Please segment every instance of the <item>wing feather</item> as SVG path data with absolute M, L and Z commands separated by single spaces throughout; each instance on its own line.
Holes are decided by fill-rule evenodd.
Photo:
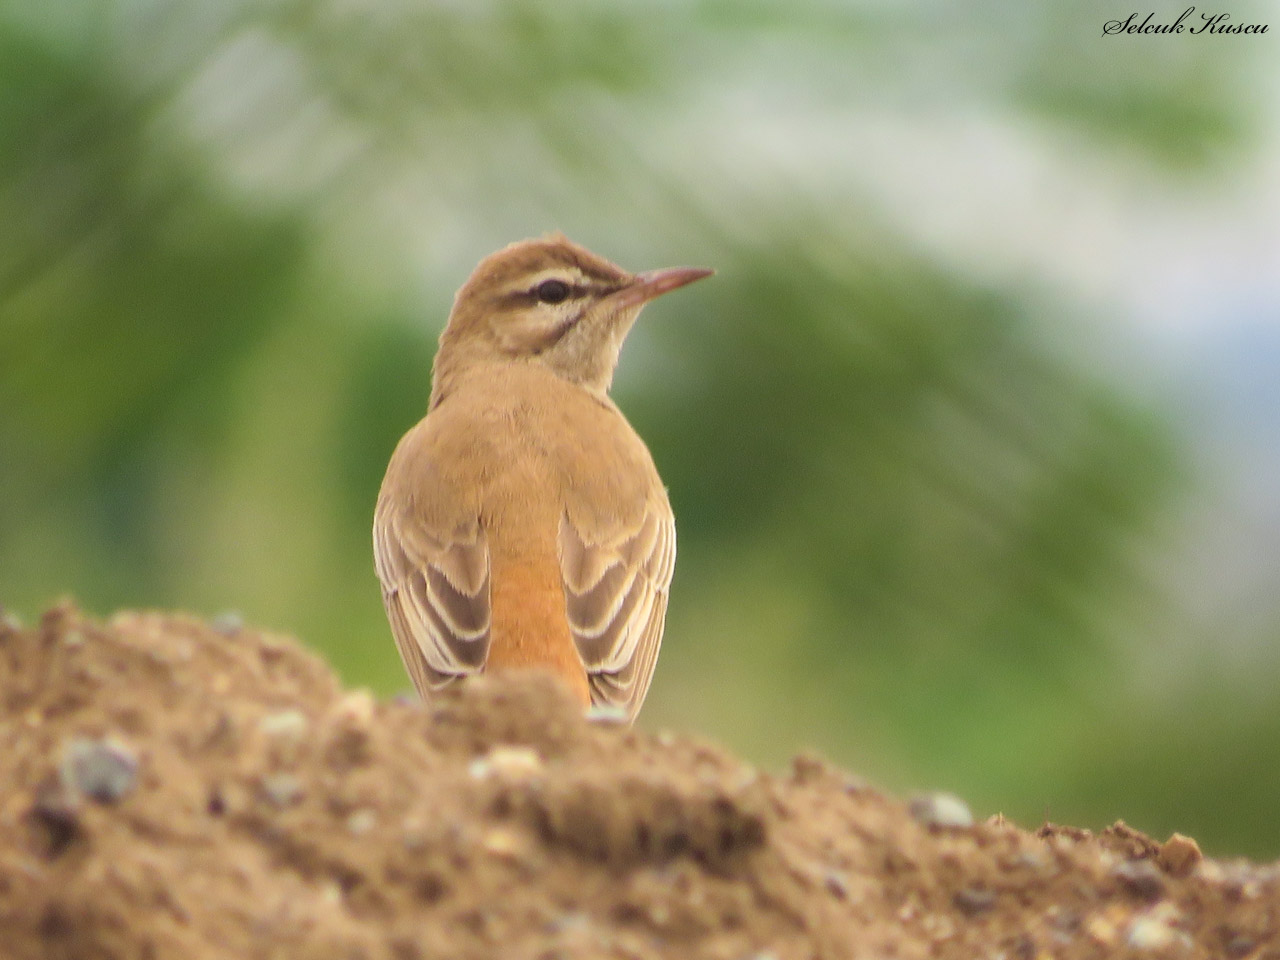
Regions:
M 661 642 L 669 588 L 674 567 L 675 545 L 674 518 L 664 498 L 650 501 L 637 521 L 598 542 L 589 542 L 567 513 L 562 517 L 559 539 L 562 578 L 570 629 L 588 675 L 593 703 L 619 707 L 633 718 L 643 702 L 651 680 Z
M 424 696 L 457 678 L 481 671 L 488 656 L 491 620 L 489 578 L 490 561 L 486 537 L 477 523 L 454 531 L 448 536 L 433 534 L 409 516 L 381 500 L 375 515 L 374 532 L 375 567 L 382 585 L 383 600 L 399 653 L 419 693 Z

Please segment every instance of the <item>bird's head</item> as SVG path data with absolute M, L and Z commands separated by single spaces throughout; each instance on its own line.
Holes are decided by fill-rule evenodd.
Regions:
M 460 367 L 475 363 L 502 361 L 542 364 L 561 377 L 602 395 L 608 391 L 624 338 L 647 301 L 714 272 L 698 268 L 673 268 L 633 274 L 559 235 L 555 234 L 514 243 L 485 258 L 458 292 L 434 362 L 437 392 L 443 378 Z

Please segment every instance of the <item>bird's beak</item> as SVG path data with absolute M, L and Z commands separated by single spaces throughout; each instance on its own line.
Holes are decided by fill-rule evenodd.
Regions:
M 667 292 L 713 274 L 713 270 L 703 268 L 677 267 L 644 272 L 634 276 L 628 284 L 613 294 L 610 298 L 617 306 L 624 309 L 641 305 Z

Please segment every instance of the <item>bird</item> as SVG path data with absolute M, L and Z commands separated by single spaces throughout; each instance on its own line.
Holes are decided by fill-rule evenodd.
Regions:
M 375 508 L 373 532 L 375 566 L 391 631 L 407 672 L 424 701 L 442 687 L 483 672 L 541 670 L 558 676 L 583 706 L 634 720 L 647 694 L 660 648 L 676 550 L 674 514 L 650 451 L 608 394 L 624 340 L 646 302 L 713 273 L 710 269 L 683 267 L 632 273 L 556 233 L 508 245 L 483 259 L 457 293 L 434 358 L 427 414 L 398 442 L 386 471 Z

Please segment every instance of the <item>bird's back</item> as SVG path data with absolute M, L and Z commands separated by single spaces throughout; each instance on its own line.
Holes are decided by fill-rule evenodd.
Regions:
M 615 539 L 614 532 L 638 528 L 647 509 L 671 514 L 650 453 L 611 401 L 605 400 L 534 365 L 510 363 L 477 366 L 466 373 L 399 445 L 389 467 L 380 498 L 379 516 L 397 509 L 399 525 L 426 533 L 433 542 L 470 537 L 475 527 L 488 552 L 491 627 L 486 668 L 543 667 L 563 677 L 585 701 L 589 699 L 587 668 L 575 643 L 565 594 L 561 536 L 566 522 L 590 541 Z

